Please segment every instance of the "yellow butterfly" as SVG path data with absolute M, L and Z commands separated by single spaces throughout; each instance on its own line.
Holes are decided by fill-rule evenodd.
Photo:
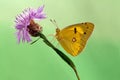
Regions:
M 70 54 L 73 56 L 77 56 L 84 48 L 88 39 L 93 31 L 94 27 L 94 24 L 89 22 L 84 22 L 86 23 L 80 23 L 68 26 L 61 30 L 58 28 L 56 30 L 56 35 L 55 36 L 56 38 L 64 49 Z

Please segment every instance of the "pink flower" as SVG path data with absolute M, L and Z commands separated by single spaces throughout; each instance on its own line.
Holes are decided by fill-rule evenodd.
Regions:
M 21 38 L 24 43 L 26 41 L 29 42 L 31 41 L 30 35 L 32 34 L 30 34 L 31 32 L 30 28 L 33 26 L 35 26 L 39 27 L 39 25 L 34 22 L 34 19 L 41 20 L 41 19 L 45 19 L 46 17 L 47 16 L 43 13 L 44 5 L 42 6 L 37 9 L 29 8 L 24 10 L 21 14 L 16 17 L 15 23 L 16 23 L 15 27 L 17 31 L 16 35 L 17 33 L 18 44 L 19 42 L 20 44 Z M 39 29 L 39 31 L 41 31 L 41 27 L 37 29 Z

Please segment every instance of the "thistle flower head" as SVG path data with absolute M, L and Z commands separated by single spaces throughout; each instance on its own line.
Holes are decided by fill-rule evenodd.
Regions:
M 16 22 L 15 27 L 17 31 L 16 33 L 17 35 L 18 42 L 19 44 L 21 40 L 21 38 L 23 42 L 27 41 L 28 42 L 32 41 L 31 40 L 30 36 L 32 36 L 36 37 L 37 35 L 36 31 L 37 32 L 38 32 L 42 31 L 42 27 L 38 25 L 38 24 L 34 22 L 35 19 L 39 20 L 47 18 L 45 17 L 47 16 L 43 13 L 44 5 L 42 6 L 37 9 L 29 8 L 24 10 L 21 14 L 16 17 L 15 24 Z

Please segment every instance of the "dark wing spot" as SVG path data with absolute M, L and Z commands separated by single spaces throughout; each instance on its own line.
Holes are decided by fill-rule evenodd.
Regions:
M 80 23 L 83 24 L 85 23 Z
M 85 31 L 84 34 L 87 34 Z
M 90 27 L 87 26 L 86 28 L 88 29 Z
M 78 29 L 74 28 L 74 32 L 76 35 L 77 30 Z

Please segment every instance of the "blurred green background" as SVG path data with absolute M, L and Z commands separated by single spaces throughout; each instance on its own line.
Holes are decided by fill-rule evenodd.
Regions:
M 0 0 L 0 54 L 0 80 L 77 80 L 75 74 L 71 68 L 50 48 L 46 45 L 40 40 L 36 43 L 32 45 L 28 43 L 22 44 L 17 44 L 17 40 L 15 36 L 16 31 L 14 27 L 15 23 L 14 24 L 15 17 L 16 15 L 21 13 L 24 9 L 30 7 L 37 8 L 42 5 L 44 4 L 45 6 L 44 12 L 48 15 L 47 19 L 43 20 L 40 22 L 38 21 L 39 24 L 43 26 L 43 33 L 47 36 L 50 41 L 52 40 L 53 36 L 49 36 L 49 34 L 54 34 L 55 32 L 55 28 L 53 24 L 51 23 L 49 19 L 54 19 L 58 22 L 59 28 L 63 28 L 71 24 L 79 23 L 88 21 L 94 23 L 95 27 L 94 31 L 87 44 L 86 47 L 80 55 L 76 57 L 73 57 L 65 52 L 61 46 L 57 46 L 61 50 L 72 59 L 76 66 L 81 80 L 120 80 L 120 9 L 120 0 L 9 0 Z M 56 40 L 54 44 L 56 46 L 58 42 Z M 33 38 L 34 41 L 37 38 Z

